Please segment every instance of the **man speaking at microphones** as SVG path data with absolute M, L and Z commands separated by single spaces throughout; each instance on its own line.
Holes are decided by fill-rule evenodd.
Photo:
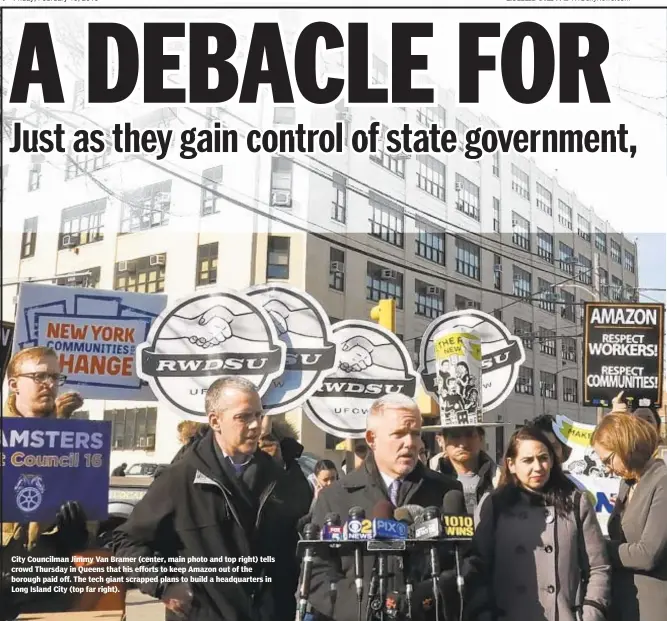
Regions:
M 313 509 L 313 522 L 323 524 L 327 515 L 335 512 L 346 521 L 347 540 L 354 539 L 349 533 L 371 531 L 379 525 L 378 519 L 384 519 L 387 507 L 396 508 L 405 505 L 435 506 L 442 507 L 445 495 L 452 490 L 462 491 L 461 483 L 425 468 L 418 459 L 421 427 L 421 414 L 415 401 L 403 395 L 391 393 L 373 402 L 368 418 L 365 439 L 371 449 L 364 463 L 321 493 Z M 314 618 L 318 621 L 364 621 L 369 617 L 369 589 L 376 592 L 378 588 L 378 568 L 387 593 L 405 594 L 405 577 L 401 565 L 401 557 L 393 554 L 377 555 L 368 552 L 363 541 L 352 545 L 353 550 L 343 554 L 338 570 L 337 599 L 332 611 L 330 595 L 331 576 L 336 572 L 323 553 L 313 564 L 310 598 Z M 451 575 L 451 589 L 454 594 L 441 609 L 440 621 L 458 619 L 459 608 L 456 593 L 456 577 L 453 554 L 441 551 L 440 570 Z M 430 581 L 430 570 L 424 552 L 414 552 L 410 555 L 423 557 L 410 564 L 416 583 Z M 416 601 L 412 603 L 413 618 L 434 618 L 427 602 Z M 391 526 L 389 522 L 386 534 L 390 534 Z

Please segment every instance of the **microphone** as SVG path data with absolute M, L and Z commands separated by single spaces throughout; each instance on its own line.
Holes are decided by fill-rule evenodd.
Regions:
M 383 607 L 387 597 L 387 581 L 388 577 L 387 556 L 386 552 L 380 551 L 377 556 L 377 564 L 378 598 Z M 373 507 L 373 524 L 380 520 L 392 520 L 394 508 L 392 503 L 387 500 L 381 500 Z
M 341 524 L 341 519 L 339 515 L 335 513 L 330 513 L 325 516 L 324 523 L 322 530 L 322 539 L 326 541 L 340 541 L 344 539 L 344 528 Z
M 329 592 L 331 603 L 331 617 L 333 617 L 337 596 L 337 583 L 343 574 L 340 556 L 338 546 L 332 546 L 329 550 L 330 560 L 333 567 L 329 577 Z M 342 539 L 342 535 L 343 527 L 340 525 L 341 519 L 339 515 L 335 513 L 330 513 L 325 516 L 322 532 L 322 539 L 330 541 L 336 541 Z
M 424 513 L 424 508 L 418 505 L 403 505 L 403 506 L 396 508 L 394 512 L 394 517 L 396 520 L 404 522 L 410 526 L 415 525 Z
M 306 613 L 308 599 L 310 592 L 310 586 L 314 556 L 314 545 L 305 545 L 304 555 L 302 565 L 302 572 L 299 587 L 299 604 L 298 608 L 299 618 L 302 621 Z M 303 538 L 307 541 L 318 540 L 320 530 L 318 524 L 310 523 L 303 528 Z
M 405 551 L 401 558 L 400 556 L 403 581 L 405 588 L 407 608 L 407 618 L 412 620 L 412 599 L 414 591 L 414 586 L 411 574 L 412 569 L 411 558 L 411 552 Z M 410 529 L 414 523 L 415 519 L 423 514 L 424 509 L 417 505 L 408 505 L 395 509 L 394 514 L 395 519 L 405 524 Z
M 364 528 L 365 516 L 365 512 L 363 508 L 356 506 L 350 509 L 348 513 L 348 519 L 345 525 L 345 538 L 349 540 L 360 540 Z M 356 545 L 354 548 L 354 562 L 355 584 L 358 603 L 362 602 L 363 596 L 363 581 L 364 575 L 362 546 Z
M 445 494 L 443 501 L 443 511 L 444 535 L 454 537 L 472 539 L 474 532 L 474 518 L 468 514 L 464 494 L 459 490 L 451 490 Z M 462 609 L 464 594 L 463 596 L 464 579 L 461 573 L 459 547 L 458 543 L 454 541 L 454 545 L 456 568 L 456 580 Z

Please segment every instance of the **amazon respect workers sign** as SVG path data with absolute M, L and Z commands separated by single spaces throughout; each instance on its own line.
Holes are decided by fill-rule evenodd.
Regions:
M 595 426 L 574 421 L 561 415 L 557 415 L 553 426 L 554 434 L 572 450 L 570 457 L 564 465 L 564 470 L 577 486 L 587 492 L 596 512 L 603 533 L 607 536 L 607 523 L 618 493 L 620 484 L 620 478 L 609 475 L 591 446 L 590 442 Z
M 67 501 L 79 501 L 89 520 L 102 520 L 108 518 L 109 468 L 111 422 L 53 419 L 4 418 L 2 428 L 2 516 L 4 521 L 24 523 L 31 522 L 53 523 L 60 507 Z
M 13 353 L 30 346 L 49 346 L 59 354 L 61 371 L 68 377 L 63 390 L 76 390 L 85 398 L 97 399 L 154 401 L 155 397 L 146 384 L 139 379 L 135 367 L 135 355 L 137 346 L 145 341 L 152 323 L 166 305 L 167 296 L 158 294 L 144 294 L 97 290 L 28 283 L 20 286 L 13 347 Z

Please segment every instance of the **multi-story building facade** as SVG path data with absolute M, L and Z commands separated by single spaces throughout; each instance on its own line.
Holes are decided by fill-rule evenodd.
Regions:
M 177 146 L 164 161 L 115 153 L 6 156 L 3 171 L 3 320 L 14 320 L 18 282 L 35 281 L 168 295 L 170 303 L 196 290 L 239 289 L 268 281 L 287 282 L 316 296 L 333 319 L 366 318 L 378 298 L 395 297 L 398 303 L 397 331 L 416 359 L 422 333 L 433 318 L 453 309 L 479 308 L 500 318 L 525 343 L 526 357 L 513 395 L 489 415 L 492 422 L 506 422 L 487 439 L 491 452 L 503 446 L 515 425 L 542 412 L 561 413 L 586 422 L 595 422 L 595 409 L 582 407 L 582 302 L 598 297 L 611 300 L 635 298 L 638 286 L 637 247 L 530 160 L 516 154 L 493 154 L 472 162 L 461 153 L 393 156 L 382 150 L 371 154 L 345 149 L 343 153 L 288 156 L 250 152 L 202 154 L 193 159 L 179 159 Z M 457 130 L 462 140 L 466 129 L 493 123 L 456 106 L 452 92 L 440 91 L 440 106 L 415 109 L 319 108 L 308 111 L 264 105 L 201 109 L 157 109 L 134 122 L 137 128 L 162 126 L 177 130 L 216 124 L 238 130 L 241 138 L 252 127 L 286 128 L 300 122 L 309 127 L 330 128 L 342 121 L 346 138 L 375 119 L 392 128 L 409 122 L 416 129 L 435 124 Z M 170 460 L 175 451 L 178 416 L 157 402 L 86 402 L 87 416 L 113 420 L 113 463 Z M 297 411 L 288 416 L 297 424 L 307 451 L 331 458 L 335 443 Z M 108 126 L 94 109 L 75 113 L 43 111 L 44 122 L 63 122 L 66 127 Z M 378 59 L 372 76 L 377 83 L 387 78 Z

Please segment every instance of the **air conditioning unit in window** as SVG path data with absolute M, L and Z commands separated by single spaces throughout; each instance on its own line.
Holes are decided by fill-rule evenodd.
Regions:
M 384 280 L 395 280 L 397 276 L 397 272 L 395 270 L 389 269 L 382 269 L 381 272 L 381 278 Z
M 468 308 L 476 308 L 477 304 L 473 301 L 468 301 L 465 303 L 465 307 Z
M 122 448 L 122 441 L 120 440 L 115 440 L 112 447 L 114 449 L 118 449 Z
M 154 199 L 156 204 L 166 204 L 170 203 L 171 197 L 171 196 L 170 192 L 159 192 L 155 194 L 155 199 Z
M 502 264 L 495 264 L 494 267 L 494 272 L 497 273 L 502 273 Z
M 133 261 L 119 261 L 118 264 L 118 273 L 123 272 L 134 273 L 136 270 L 136 263 Z
M 400 161 L 400 160 L 404 161 L 410 159 L 411 159 L 411 155 L 406 153 L 397 153 L 392 155 L 393 158 Z
M 344 271 L 344 263 L 337 261 L 332 261 L 330 264 L 330 273 L 343 273 Z
M 435 286 L 427 286 L 426 289 L 426 293 L 427 295 L 436 296 L 440 295 L 441 291 L 439 287 Z
M 74 247 L 78 245 L 80 241 L 80 233 L 73 233 L 71 234 L 63 235 L 62 244 L 63 247 Z
M 164 266 L 165 264 L 165 255 L 161 254 L 159 255 L 151 255 L 149 259 L 149 265 L 152 266 Z
M 456 182 L 455 185 L 455 191 L 458 192 L 459 192 L 463 191 L 463 183 L 461 182 Z
M 155 442 L 155 438 L 154 436 L 150 436 L 146 438 L 146 447 L 149 448 L 154 448 Z
M 68 283 L 76 282 L 77 281 L 79 277 L 78 277 L 74 275 L 70 275 L 72 276 L 68 276 L 66 280 L 67 280 Z
M 274 206 L 288 207 L 291 206 L 291 191 L 284 191 L 273 191 L 271 195 L 271 205 Z
M 146 446 L 146 438 L 142 438 L 139 438 L 138 444 L 139 448 L 145 448 Z

